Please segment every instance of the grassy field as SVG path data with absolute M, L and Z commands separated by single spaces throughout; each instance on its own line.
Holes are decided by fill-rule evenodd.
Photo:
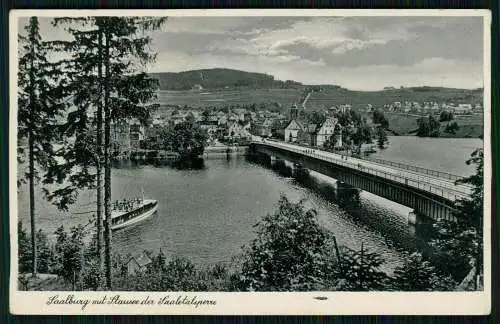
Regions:
M 396 114 L 384 113 L 389 123 L 389 128 L 393 131 L 398 135 L 410 135 L 410 133 L 418 128 L 417 121 L 417 117 L 400 115 Z
M 337 87 L 324 87 L 321 91 L 312 93 L 306 105 L 306 109 L 320 109 L 342 104 L 350 104 L 357 109 L 363 109 L 369 104 L 378 107 L 397 101 L 415 101 L 419 102 L 428 101 L 464 103 L 482 103 L 482 92 L 477 90 L 471 90 L 440 88 L 408 88 L 378 91 L 353 91 Z M 196 91 L 192 90 L 174 91 L 161 90 L 158 94 L 160 104 L 185 105 L 196 107 L 247 104 L 272 104 L 276 103 L 285 110 L 294 103 L 299 103 L 305 92 L 305 86 L 287 89 L 275 88 L 229 88 L 225 89 Z
M 451 137 L 455 138 L 478 137 L 482 135 L 484 131 L 484 126 L 483 117 L 479 115 L 474 115 L 470 116 L 456 116 L 454 120 L 459 124 L 459 128 L 455 135 L 444 132 L 447 122 L 441 122 L 440 137 Z M 418 117 L 408 115 L 385 113 L 385 115 L 389 122 L 389 128 L 399 135 L 413 135 L 412 131 L 416 130 L 418 128 L 417 121 Z
M 278 103 L 283 109 L 287 109 L 294 103 L 298 101 L 302 92 L 297 89 L 250 89 L 232 90 L 221 90 L 193 91 L 189 90 L 185 91 L 159 91 L 158 96 L 160 104 L 164 104 L 178 105 L 182 106 L 187 105 L 193 107 L 222 106 L 227 105 L 258 104 L 271 104 Z
M 427 101 L 465 103 L 482 103 L 482 92 L 475 90 L 454 89 L 444 88 L 408 88 L 378 91 L 356 91 L 339 88 L 326 88 L 319 92 L 314 92 L 310 97 L 308 101 L 308 106 L 312 107 L 327 108 L 333 105 L 346 104 L 351 104 L 354 108 L 361 109 L 365 108 L 369 104 L 378 107 L 398 101 L 400 102 L 411 101 L 422 102 Z

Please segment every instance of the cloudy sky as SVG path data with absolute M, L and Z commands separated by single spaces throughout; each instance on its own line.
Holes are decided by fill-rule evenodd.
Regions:
M 267 73 L 283 80 L 290 79 L 309 84 L 336 84 L 352 89 L 374 90 L 389 86 L 418 86 L 422 85 L 467 88 L 483 87 L 483 30 L 482 17 L 268 17 L 170 17 L 163 29 L 154 33 L 154 44 L 158 52 L 157 62 L 149 69 L 156 72 L 175 72 L 206 68 L 228 68 Z M 51 37 L 57 37 L 58 33 L 51 30 Z

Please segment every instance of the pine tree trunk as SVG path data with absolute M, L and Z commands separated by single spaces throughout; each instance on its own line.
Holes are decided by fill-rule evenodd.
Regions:
M 33 133 L 34 132 L 30 131 L 29 138 L 29 186 L 30 208 L 31 234 L 32 262 L 32 276 L 36 278 L 37 272 L 37 256 L 36 237 L 35 214 L 35 208 L 34 185 L 35 178 L 34 161 L 34 142 Z
M 30 47 L 30 51 L 31 57 L 29 75 L 29 99 L 30 119 L 28 124 L 29 130 L 28 138 L 29 162 L 29 185 L 30 207 L 31 237 L 32 259 L 32 274 L 35 278 L 37 274 L 37 256 L 36 237 L 35 214 L 34 182 L 35 181 L 34 154 L 34 144 L 35 144 L 33 131 L 35 126 L 33 119 L 33 116 L 36 112 L 34 108 L 35 98 L 35 84 L 36 80 L 35 73 L 35 66 L 34 62 L 35 56 L 35 45 L 33 42 Z
M 104 113 L 104 191 L 104 210 L 105 214 L 104 223 L 105 259 L 105 266 L 106 288 L 108 290 L 112 290 L 111 275 L 111 207 L 111 176 L 110 153 L 110 105 L 109 101 L 110 91 L 109 87 L 110 79 L 109 63 L 110 59 L 109 54 L 109 34 L 106 33 L 105 41 L 104 62 L 105 66 Z
M 97 106 L 97 163 L 96 167 L 97 187 L 97 206 L 96 210 L 97 214 L 97 222 L 96 226 L 97 236 L 97 249 L 99 268 L 101 270 L 103 269 L 102 236 L 102 166 L 101 164 L 102 160 L 102 113 L 102 80 L 102 32 L 99 32 L 99 55 L 98 70 L 99 90 L 99 94 Z

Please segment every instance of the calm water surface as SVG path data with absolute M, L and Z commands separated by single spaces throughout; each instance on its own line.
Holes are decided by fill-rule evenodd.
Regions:
M 465 164 L 465 162 L 473 151 L 478 148 L 483 147 L 484 144 L 482 140 L 477 138 L 465 138 L 461 139 L 445 138 L 421 138 L 413 136 L 388 136 L 389 144 L 387 148 L 371 155 L 371 157 L 410 164 L 421 167 L 454 174 L 459 175 L 466 176 L 474 173 L 474 166 Z
M 207 159 L 203 170 L 178 170 L 168 167 L 123 165 L 112 170 L 112 186 L 113 200 L 139 196 L 143 187 L 146 196 L 159 200 L 159 213 L 135 226 L 114 232 L 112 241 L 115 252 L 137 254 L 145 250 L 162 251 L 169 256 L 185 257 L 199 264 L 228 263 L 241 252 L 241 246 L 250 242 L 255 236 L 253 225 L 266 214 L 274 211 L 281 192 L 294 201 L 304 198 L 308 207 L 315 208 L 318 212 L 319 221 L 336 235 L 338 243 L 358 250 L 362 243 L 369 249 L 383 254 L 387 262 L 385 269 L 389 272 L 400 263 L 402 250 L 408 248 L 416 237 L 411 227 L 407 225 L 408 208 L 365 192 L 360 193 L 361 202 L 357 208 L 347 211 L 309 189 L 303 188 L 292 179 L 283 177 L 261 165 L 250 163 L 241 157 L 230 159 Z M 468 173 L 467 168 L 461 166 L 476 144 L 473 140 L 459 140 L 460 148 L 447 142 L 438 150 L 431 152 L 428 143 L 420 146 L 427 158 L 419 157 L 403 138 L 391 137 L 390 147 L 376 155 L 381 158 L 402 161 L 414 161 L 414 165 L 425 166 L 424 162 L 433 159 L 447 172 Z M 51 233 L 61 224 L 68 228 L 74 225 L 87 222 L 89 215 L 76 213 L 93 210 L 95 199 L 95 192 L 84 191 L 69 212 L 61 212 L 37 195 L 37 226 Z M 27 190 L 24 186 L 19 193 L 19 215 L 25 227 L 29 227 L 29 210 Z M 311 175 L 322 181 L 332 183 L 331 179 L 311 171 Z

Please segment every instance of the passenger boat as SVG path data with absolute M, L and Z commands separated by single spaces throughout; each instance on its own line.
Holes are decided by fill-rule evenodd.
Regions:
M 126 227 L 139 222 L 149 217 L 154 214 L 157 210 L 158 206 L 158 201 L 151 199 L 138 199 L 133 199 L 118 201 L 113 204 L 113 209 L 111 215 L 111 230 L 117 230 Z

